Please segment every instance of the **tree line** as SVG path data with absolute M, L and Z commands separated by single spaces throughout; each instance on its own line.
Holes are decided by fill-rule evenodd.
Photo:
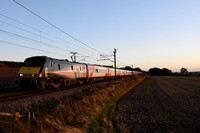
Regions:
M 172 76 L 170 75 L 177 76 L 199 76 L 200 78 L 200 72 L 187 72 L 189 71 L 185 68 L 181 68 L 180 71 L 181 72 L 174 72 L 174 73 L 170 70 L 166 68 L 161 69 L 156 67 L 154 68 L 149 69 L 149 73 L 152 75 L 161 76 Z
M 173 74 L 172 71 L 166 68 L 161 69 L 156 67 L 154 68 L 149 69 L 149 73 L 152 75 L 158 75 L 169 76 Z
M 20 67 L 22 64 L 22 62 L 18 62 L 6 61 L 0 61 L 0 67 Z
M 171 70 L 167 68 L 162 68 L 162 69 L 157 67 L 151 68 L 150 67 L 149 71 L 144 71 L 139 68 L 140 67 L 134 68 L 129 67 L 131 66 L 126 66 L 125 68 L 121 68 L 127 70 L 138 71 L 148 74 L 155 76 L 199 76 L 200 78 L 200 72 L 188 72 L 188 71 L 187 69 L 183 67 L 184 68 L 181 68 L 179 72 L 174 72 L 173 74 L 172 70 Z

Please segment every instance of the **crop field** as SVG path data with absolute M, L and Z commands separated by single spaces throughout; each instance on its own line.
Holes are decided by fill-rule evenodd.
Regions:
M 120 99 L 117 103 L 115 111 L 115 116 L 113 119 L 117 132 L 200 132 L 200 77 L 148 77 L 143 81 L 120 98 Z
M 7 67 L 2 67 L 4 68 L 0 68 L 0 89 L 3 88 L 14 87 L 16 86 L 14 82 L 17 76 L 17 71 L 20 69 L 18 68 L 14 67 L 16 68 L 10 67 L 11 68 Z

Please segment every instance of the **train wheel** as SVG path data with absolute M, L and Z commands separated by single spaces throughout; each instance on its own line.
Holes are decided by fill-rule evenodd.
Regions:
M 41 81 L 40 83 L 40 87 L 42 90 L 42 91 L 46 92 L 47 90 L 47 86 L 45 81 Z
M 57 90 L 63 90 L 63 89 L 65 86 L 64 80 L 62 78 L 59 85 L 59 87 L 57 87 Z
M 94 78 L 90 78 L 89 81 L 89 83 L 93 83 L 94 82 Z

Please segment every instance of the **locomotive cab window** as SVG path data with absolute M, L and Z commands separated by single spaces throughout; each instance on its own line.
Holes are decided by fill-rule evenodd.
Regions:
M 80 70 L 81 72 L 81 68 L 80 66 Z
M 23 66 L 32 67 L 39 67 L 40 65 L 40 67 L 44 65 L 45 61 L 46 61 L 45 58 L 39 57 L 34 57 L 26 59 L 24 63 L 23 62 Z
M 73 70 L 73 66 L 71 66 L 71 70 Z

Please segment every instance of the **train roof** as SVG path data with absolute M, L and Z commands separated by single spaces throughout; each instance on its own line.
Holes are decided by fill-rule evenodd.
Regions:
M 42 58 L 46 60 L 50 59 L 51 60 L 59 61 L 63 61 L 67 62 L 72 63 L 83 65 L 87 65 L 96 66 L 109 68 L 113 68 L 114 69 L 113 67 L 105 66 L 94 64 L 90 64 L 75 62 L 70 61 L 67 59 L 56 59 L 51 57 L 43 56 L 31 56 L 33 57 L 29 57 L 25 59 L 36 58 Z M 126 69 L 118 68 L 116 68 L 120 70 L 124 70 Z M 126 70 L 127 71 L 132 71 L 130 70 Z
M 66 62 L 79 64 L 86 65 L 86 63 L 73 62 L 68 60 L 69 59 L 58 59 L 50 57 L 44 56 L 31 56 L 33 57 L 29 57 L 25 59 L 36 58 L 42 58 L 46 60 L 50 59 L 49 60 L 61 61 L 65 61 Z

